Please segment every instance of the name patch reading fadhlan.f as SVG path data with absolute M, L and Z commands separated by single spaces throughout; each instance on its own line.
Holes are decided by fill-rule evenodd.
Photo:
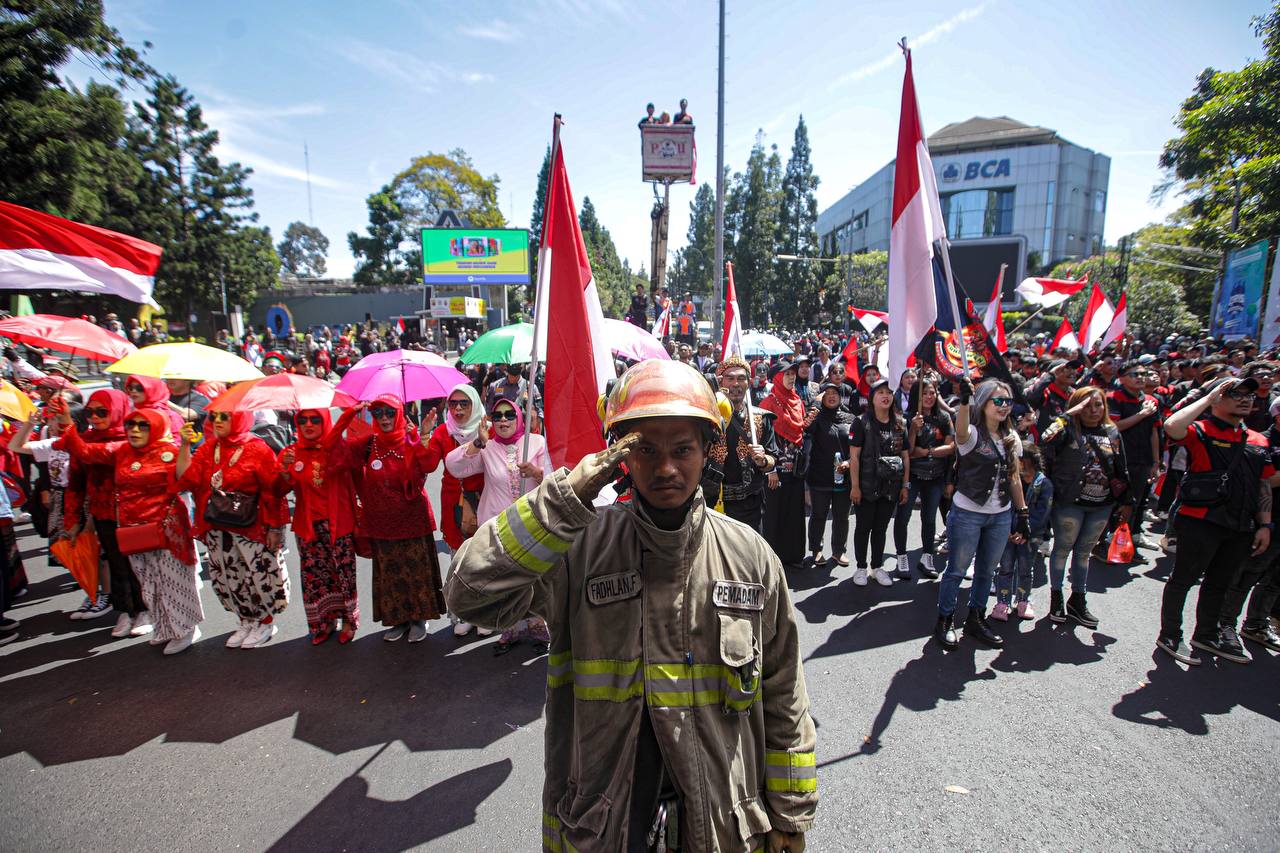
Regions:
M 727 581 L 722 580 L 716 582 L 713 591 L 713 601 L 716 606 L 724 608 L 762 611 L 764 606 L 764 588 L 761 584 Z
M 605 604 L 634 597 L 640 593 L 642 584 L 639 571 L 631 571 L 594 577 L 587 580 L 587 596 L 591 604 L 596 605 Z

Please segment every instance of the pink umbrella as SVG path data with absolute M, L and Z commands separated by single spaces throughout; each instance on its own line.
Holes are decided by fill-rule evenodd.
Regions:
M 671 356 L 659 340 L 647 330 L 622 320 L 604 318 L 603 332 L 611 350 L 615 354 L 636 361 L 643 361 L 649 359 L 665 359 L 670 360 Z
M 438 355 L 428 352 L 398 349 L 366 356 L 351 368 L 338 384 L 337 389 L 361 401 L 371 401 L 381 394 L 394 394 L 405 402 L 446 397 L 455 385 L 468 382 L 467 377 Z
M 257 380 L 240 383 L 218 397 L 208 407 L 208 411 L 232 411 L 259 410 L 296 411 L 356 405 L 357 400 L 347 393 L 338 390 L 324 380 L 314 377 L 285 373 L 281 373 Z

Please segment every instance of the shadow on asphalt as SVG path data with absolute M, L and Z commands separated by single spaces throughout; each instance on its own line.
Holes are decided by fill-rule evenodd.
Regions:
M 370 796 L 368 782 L 356 772 L 341 782 L 288 832 L 268 849 L 274 853 L 325 850 L 359 850 L 377 853 L 412 849 L 475 823 L 478 807 L 506 781 L 514 769 L 510 759 L 504 759 L 460 774 L 424 789 L 409 799 L 401 801 L 385 801 Z
M 1203 663 L 1189 671 L 1163 652 L 1156 650 L 1152 653 L 1153 665 L 1140 686 L 1122 697 L 1112 710 L 1113 715 L 1129 722 L 1163 728 L 1176 728 L 1193 735 L 1209 734 L 1209 717 L 1225 715 L 1237 708 L 1245 708 L 1270 719 L 1280 721 L 1280 681 L 1273 678 L 1241 678 L 1241 665 L 1221 660 L 1200 651 Z M 1246 644 L 1255 660 L 1252 666 L 1271 664 L 1279 656 L 1261 649 L 1255 644 Z

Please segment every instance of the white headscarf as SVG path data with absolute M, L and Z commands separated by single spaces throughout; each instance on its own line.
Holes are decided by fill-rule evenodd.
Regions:
M 484 410 L 478 394 L 472 385 L 468 383 L 460 383 L 451 389 L 449 397 L 455 392 L 461 391 L 471 402 L 471 415 L 464 423 L 455 419 L 452 407 L 448 407 L 444 422 L 449 433 L 459 445 L 465 444 L 475 438 L 476 431 L 484 415 Z

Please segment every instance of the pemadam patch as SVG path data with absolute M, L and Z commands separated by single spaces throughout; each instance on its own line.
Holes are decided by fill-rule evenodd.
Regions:
M 713 591 L 713 602 L 717 607 L 730 609 L 762 611 L 764 606 L 764 588 L 761 584 L 720 580 L 716 581 Z
M 594 577 L 587 579 L 587 596 L 590 603 L 594 605 L 607 604 L 636 597 L 642 589 L 642 583 L 638 570 L 624 572 Z

